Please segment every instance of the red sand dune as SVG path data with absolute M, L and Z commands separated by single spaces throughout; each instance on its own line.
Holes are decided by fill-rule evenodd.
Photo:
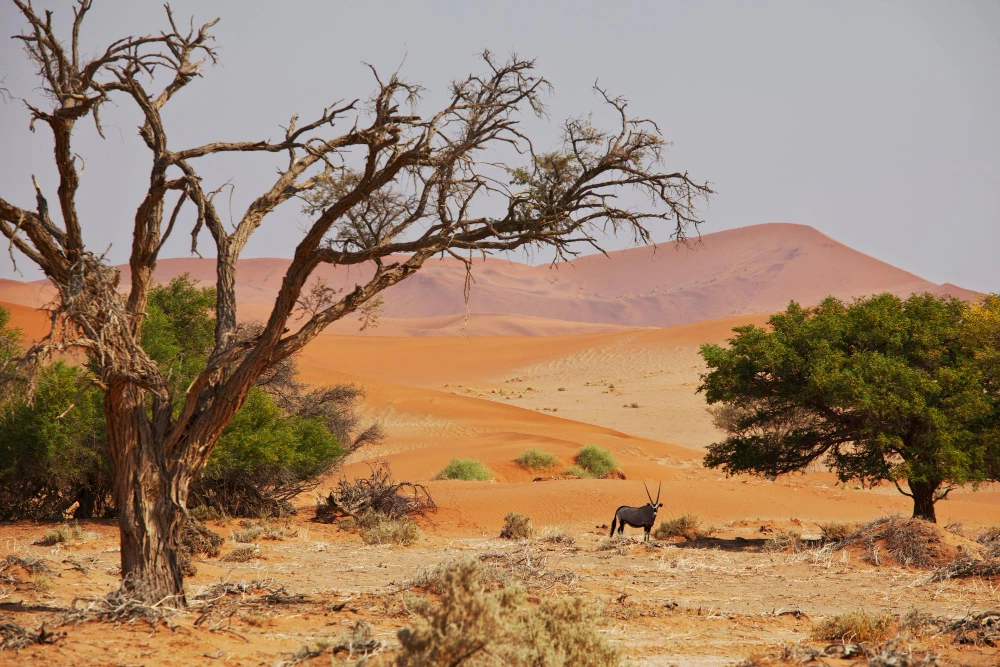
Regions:
M 587 256 L 556 266 L 531 266 L 504 259 L 475 259 L 475 281 L 468 306 L 474 316 L 465 323 L 464 267 L 452 258 L 430 261 L 421 272 L 386 292 L 381 326 L 365 333 L 377 335 L 551 335 L 608 331 L 614 327 L 660 327 L 782 309 L 792 300 L 811 305 L 830 294 L 846 299 L 886 291 L 902 295 L 925 291 L 969 298 L 976 293 L 951 285 L 938 285 L 856 251 L 805 225 L 771 223 L 709 234 L 687 246 L 671 243 Z M 268 314 L 288 263 L 287 259 L 246 259 L 239 262 L 237 276 L 238 301 L 243 319 L 262 319 Z M 160 262 L 155 277 L 163 282 L 186 271 L 198 281 L 214 282 L 214 259 L 167 259 Z M 50 293 L 39 285 L 0 280 L 0 300 L 36 306 Z M 332 287 L 350 289 L 370 276 L 370 267 L 323 267 L 316 273 Z M 331 330 L 340 333 L 357 333 L 358 323 L 350 317 Z M 593 326 L 574 331 L 564 323 L 589 323 Z M 127 284 L 128 267 L 123 265 L 123 284 Z

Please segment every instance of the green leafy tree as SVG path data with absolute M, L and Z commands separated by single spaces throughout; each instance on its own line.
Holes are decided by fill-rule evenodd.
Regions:
M 913 516 L 935 522 L 935 504 L 957 485 L 998 479 L 996 441 L 985 437 L 996 422 L 997 383 L 989 381 L 984 369 L 995 353 L 995 344 L 969 330 L 970 306 L 957 299 L 923 294 L 903 300 L 889 293 L 846 304 L 831 297 L 812 310 L 792 302 L 786 311 L 770 317 L 768 329 L 750 325 L 736 328 L 727 348 L 707 343 L 700 350 L 709 368 L 700 387 L 710 404 L 724 404 L 716 419 L 730 437 L 709 447 L 705 465 L 724 468 L 728 473 L 749 473 L 772 476 L 801 470 L 821 458 L 843 481 L 857 480 L 866 485 L 891 480 L 902 493 L 913 498 Z M 906 479 L 909 492 L 898 485 Z

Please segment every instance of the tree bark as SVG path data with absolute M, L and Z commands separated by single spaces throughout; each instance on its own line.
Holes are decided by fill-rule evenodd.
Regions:
M 178 465 L 168 465 L 160 439 L 154 433 L 143 402 L 144 392 L 132 386 L 109 388 L 105 400 L 108 441 L 114 477 L 114 496 L 117 507 L 121 542 L 122 585 L 129 595 L 151 604 L 167 600 L 178 606 L 184 605 L 183 576 L 179 559 L 185 505 L 191 477 Z
M 908 480 L 908 485 L 911 491 L 913 502 L 913 518 L 919 518 L 936 524 L 935 504 L 936 500 L 935 496 L 937 491 L 941 484 L 940 482 L 932 482 Z

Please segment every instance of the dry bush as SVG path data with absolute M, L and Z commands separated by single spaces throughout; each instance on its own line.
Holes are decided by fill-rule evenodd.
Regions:
M 639 540 L 632 537 L 627 536 L 623 537 L 611 537 L 603 539 L 595 548 L 595 551 L 602 552 L 613 552 L 622 556 L 626 555 L 630 552 L 633 545 L 639 544 Z
M 961 644 L 972 644 L 978 647 L 984 645 L 995 647 L 1000 645 L 1000 611 L 993 610 L 967 616 L 962 619 L 948 623 L 944 630 L 954 634 L 954 641 Z
M 367 478 L 356 478 L 350 483 L 342 476 L 337 486 L 317 508 L 316 520 L 331 523 L 344 516 L 358 516 L 373 512 L 392 518 L 425 514 L 429 511 L 436 511 L 437 508 L 425 486 L 409 482 L 398 482 L 393 480 L 388 462 L 381 460 L 369 464 L 371 475 Z
M 826 640 L 840 640 L 850 642 L 882 642 L 894 634 L 896 622 L 894 616 L 887 611 L 874 613 L 863 610 L 858 610 L 837 615 L 814 625 L 812 635 L 815 639 Z
M 66 633 L 50 632 L 45 629 L 44 624 L 36 631 L 29 630 L 8 619 L 0 619 L 0 651 L 7 650 L 17 650 L 36 644 L 53 644 L 66 637 Z
M 432 667 L 463 664 L 471 667 L 500 664 L 515 666 L 544 665 L 560 666 L 564 665 L 595 666 L 617 665 L 621 663 L 620 651 L 597 631 L 600 610 L 582 598 L 574 597 L 545 600 L 536 605 L 528 603 L 524 588 L 516 584 L 488 591 L 480 563 L 467 559 L 450 564 L 439 571 L 440 600 L 435 604 L 422 599 L 413 609 L 418 618 L 413 627 L 401 629 L 397 635 L 403 647 L 396 664 L 405 667 Z
M 505 523 L 500 533 L 500 538 L 513 540 L 528 539 L 533 535 L 533 528 L 529 517 L 525 515 L 514 512 L 510 512 L 505 517 Z
M 890 516 L 876 519 L 862 526 L 843 539 L 835 546 L 839 549 L 856 545 L 864 547 L 866 560 L 877 565 L 886 559 L 900 565 L 924 568 L 934 568 L 951 560 L 950 556 L 945 556 L 939 532 L 935 525 L 916 518 L 904 519 L 898 516 Z
M 715 532 L 715 528 L 702 529 L 700 526 L 700 520 L 695 515 L 689 514 L 685 514 L 675 519 L 667 520 L 662 520 L 652 533 L 652 537 L 659 540 L 666 539 L 673 537 L 682 537 L 686 540 L 691 541 L 708 537 Z
M 954 560 L 946 565 L 935 570 L 930 579 L 931 582 L 941 581 L 953 578 L 984 577 L 1000 577 L 1000 558 L 993 558 L 981 559 L 965 554 L 960 554 Z
M 83 534 L 78 525 L 71 526 L 65 525 L 61 525 L 54 529 L 46 532 L 44 536 L 32 544 L 39 546 L 53 546 L 57 544 L 67 543 L 74 540 L 82 539 Z
M 575 572 L 548 567 L 548 556 L 543 552 L 526 547 L 513 550 L 493 550 L 479 555 L 479 577 L 486 589 L 491 590 L 517 585 L 524 587 L 531 591 L 540 591 L 551 590 L 557 587 L 571 587 L 579 578 Z M 454 566 L 454 563 L 443 563 L 423 571 L 415 578 L 406 584 L 404 588 L 421 590 L 439 595 L 444 592 L 445 571 Z
M 242 544 L 237 546 L 220 560 L 227 562 L 239 562 L 241 563 L 263 558 L 258 545 L 254 544 Z
M 769 552 L 777 552 L 798 551 L 801 541 L 801 533 L 794 530 L 784 530 L 776 532 L 768 539 L 764 542 L 763 549 Z
M 819 525 L 822 535 L 823 541 L 830 542 L 838 542 L 842 540 L 852 533 L 857 530 L 858 526 L 852 523 L 831 522 Z
M 201 555 L 216 558 L 220 552 L 219 547 L 225 542 L 223 538 L 202 524 L 192 519 L 188 519 L 182 528 L 181 547 L 178 558 L 183 572 L 186 576 L 194 576 L 198 572 L 192 560 L 195 556 Z
M 337 641 L 329 638 L 318 638 L 291 653 L 289 658 L 276 663 L 276 667 L 291 667 L 309 661 L 329 652 L 334 660 L 338 658 L 349 660 L 356 658 L 362 658 L 373 655 L 381 651 L 384 643 L 374 639 L 371 626 L 363 620 L 357 622 L 351 630 L 343 633 Z M 357 662 L 359 666 L 367 663 Z
M 263 526 L 259 525 L 249 525 L 231 532 L 230 537 L 234 542 L 241 543 L 253 543 L 258 539 L 265 530 Z
M 393 518 L 376 512 L 371 512 L 355 519 L 355 526 L 363 542 L 370 545 L 386 545 L 409 546 L 415 543 L 421 535 L 419 528 L 413 520 L 406 516 Z
M 985 555 L 989 558 L 1000 558 L 1000 525 L 995 525 L 988 528 L 974 539 L 976 541 L 985 546 L 987 550 Z
M 553 544 L 573 545 L 575 542 L 575 538 L 560 528 L 548 528 L 550 529 L 545 529 L 544 534 L 539 538 L 541 542 Z

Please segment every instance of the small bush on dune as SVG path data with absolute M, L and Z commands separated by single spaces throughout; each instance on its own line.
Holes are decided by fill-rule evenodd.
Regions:
M 916 518 L 905 519 L 898 516 L 890 516 L 876 519 L 860 527 L 838 543 L 837 547 L 842 548 L 854 545 L 861 545 L 867 553 L 866 559 L 876 564 L 888 557 L 900 565 L 924 568 L 933 568 L 941 564 L 942 556 L 939 552 L 940 536 L 935 525 Z
M 492 471 L 481 461 L 474 459 L 452 459 L 447 465 L 436 477 L 436 479 L 455 479 L 473 481 L 487 481 L 493 478 Z
M 694 514 L 685 514 L 677 518 L 668 520 L 662 520 L 652 533 L 652 538 L 660 540 L 675 537 L 682 537 L 688 541 L 692 541 L 710 536 L 715 531 L 712 529 L 702 529 L 700 525 L 700 520 Z
M 440 601 L 435 605 L 423 599 L 414 606 L 417 620 L 413 627 L 401 629 L 397 635 L 403 647 L 396 664 L 405 667 L 431 667 L 462 664 L 471 666 L 499 664 L 528 667 L 534 665 L 601 667 L 621 664 L 621 652 L 597 631 L 600 610 L 584 599 L 577 597 L 545 599 L 538 605 L 529 604 L 524 588 L 517 583 L 490 592 L 484 584 L 480 562 L 469 559 L 451 564 L 439 570 L 435 588 L 440 591 Z
M 554 454 L 538 448 L 532 448 L 522 453 L 515 461 L 520 466 L 528 470 L 545 470 L 556 466 L 560 463 L 558 457 Z
M 894 633 L 895 619 L 887 610 L 875 613 L 862 610 L 841 614 L 816 624 L 813 628 L 813 637 L 817 639 L 831 641 L 839 640 L 859 643 L 884 641 Z
M 574 476 L 579 477 L 584 479 L 593 477 L 593 475 L 588 471 L 579 466 L 575 465 L 567 468 L 563 471 L 563 474 L 569 476 Z
M 505 523 L 500 533 L 500 537 L 506 539 L 527 539 L 532 536 L 533 530 L 529 517 L 515 512 L 510 512 L 505 517 Z
M 586 470 L 593 476 L 598 477 L 602 475 L 618 468 L 618 462 L 608 450 L 592 445 L 582 448 L 574 458 L 577 465 Z

